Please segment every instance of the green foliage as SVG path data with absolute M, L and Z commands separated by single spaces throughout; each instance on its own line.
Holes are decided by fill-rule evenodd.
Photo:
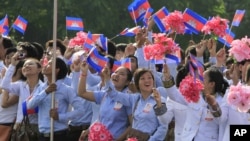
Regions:
M 85 32 L 90 31 L 93 33 L 102 33 L 111 38 L 127 27 L 133 27 L 135 25 L 128 12 L 127 7 L 133 0 L 62 0 L 58 0 L 58 22 L 57 31 L 58 38 L 63 39 L 66 35 L 70 37 L 74 37 L 77 31 L 66 31 L 65 26 L 65 17 L 68 16 L 79 17 L 83 18 L 85 25 Z M 43 44 L 48 40 L 52 39 L 53 27 L 53 0 L 13 0 L 9 1 L 0 2 L 1 9 L 0 14 L 1 19 L 6 14 L 8 14 L 11 25 L 19 14 L 28 20 L 28 25 L 27 30 L 24 36 L 12 29 L 10 35 L 18 41 L 22 41 L 22 40 L 39 42 Z M 232 21 L 233 16 L 236 9 L 247 9 L 250 4 L 250 0 L 241 0 L 240 2 L 236 0 L 210 0 L 206 1 L 202 0 L 176 0 L 172 1 L 166 0 L 149 0 L 154 12 L 158 11 L 161 7 L 165 6 L 170 12 L 175 10 L 184 11 L 187 7 L 197 12 L 206 18 L 218 15 L 231 21 Z M 232 29 L 235 33 L 237 38 L 243 37 L 248 34 L 247 27 L 250 22 L 248 18 L 249 12 L 247 12 L 240 26 Z M 188 40 L 192 39 L 198 41 L 204 37 L 201 35 L 178 35 L 176 41 L 184 48 L 187 46 Z M 122 42 L 133 42 L 134 38 L 122 37 L 118 37 L 113 40 L 117 43 Z M 154 32 L 159 32 L 156 26 Z

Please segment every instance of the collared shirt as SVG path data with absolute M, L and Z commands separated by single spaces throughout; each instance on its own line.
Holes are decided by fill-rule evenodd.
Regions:
M 19 123 L 22 121 L 23 117 L 23 113 L 22 104 L 28 97 L 32 95 L 30 92 L 28 84 L 24 81 L 20 81 L 14 82 L 12 84 L 11 80 L 15 70 L 15 66 L 11 65 L 8 68 L 4 77 L 1 84 L 2 88 L 9 92 L 14 94 L 15 95 L 19 96 L 18 106 L 16 122 Z M 38 119 L 37 114 L 31 114 L 30 116 L 29 114 L 29 119 L 30 123 L 35 124 L 37 124 Z M 35 88 L 34 87 L 33 93 L 36 91 L 38 91 L 40 85 L 44 84 L 43 83 L 42 81 L 39 81 Z
M 68 128 L 68 121 L 76 119 L 80 117 L 81 110 L 80 110 L 82 107 L 81 102 L 77 97 L 76 93 L 75 92 L 72 88 L 68 86 L 63 83 L 63 79 L 56 81 L 57 89 L 54 94 L 55 94 L 55 108 L 57 108 L 59 119 L 60 120 L 55 120 L 54 125 L 54 131 L 58 131 L 63 130 Z M 50 117 L 49 112 L 51 108 L 51 94 L 46 94 L 45 90 L 48 86 L 48 84 L 46 83 L 40 87 L 42 91 L 37 91 L 32 98 L 28 101 L 27 106 L 29 108 L 33 108 L 37 106 L 39 107 L 38 115 L 39 117 L 38 121 L 39 125 L 39 132 L 44 133 L 50 133 Z M 68 112 L 68 108 L 70 104 L 74 107 L 74 111 Z
M 153 107 L 156 103 L 156 102 L 151 94 L 147 99 L 143 99 L 140 93 L 134 94 L 125 94 L 120 92 L 114 91 L 113 91 L 109 93 L 109 96 L 116 101 L 120 102 L 121 103 L 126 106 L 132 106 L 133 112 L 133 123 L 132 128 L 136 129 L 149 134 L 151 136 L 150 137 L 149 141 L 160 141 L 164 140 L 167 131 L 167 127 L 163 124 L 158 121 L 157 117 L 154 112 Z M 165 101 L 165 98 L 162 97 L 162 101 Z M 161 94 L 160 89 L 158 92 Z
M 100 104 L 99 121 L 104 124 L 111 133 L 113 135 L 114 139 L 116 139 L 126 130 L 129 125 L 128 118 L 128 116 L 132 114 L 132 110 L 130 106 L 125 106 L 120 103 L 115 101 L 110 98 L 108 94 L 104 91 L 95 91 L 94 94 L 95 100 L 97 104 Z
M 74 126 L 89 125 L 90 125 L 92 117 L 92 107 L 91 102 L 80 97 L 77 97 L 80 99 L 82 107 L 81 110 L 81 114 L 80 118 L 73 120 L 70 121 L 70 125 Z M 76 93 L 77 93 L 79 80 L 80 74 L 80 72 L 72 72 L 71 75 L 72 77 L 71 86 L 75 92 Z M 73 107 L 72 109 L 74 110 Z

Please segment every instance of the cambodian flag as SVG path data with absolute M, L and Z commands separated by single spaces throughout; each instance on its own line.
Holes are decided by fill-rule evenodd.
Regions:
M 166 54 L 165 58 L 166 56 L 166 58 L 172 60 L 170 61 L 174 61 L 177 65 L 178 64 L 181 62 L 181 50 L 179 50 L 175 52 L 170 54 Z
M 223 44 L 227 46 L 228 47 L 230 47 L 230 45 L 234 39 L 235 35 L 233 32 L 228 29 L 226 31 L 226 35 L 222 38 L 219 37 L 218 40 L 219 41 Z
M 101 72 L 102 70 L 108 62 L 108 58 L 105 57 L 99 54 L 96 48 L 93 48 L 90 52 L 88 58 L 87 56 L 87 61 L 90 66 L 98 72 Z
M 22 103 L 22 107 L 23 115 L 28 115 L 38 113 L 38 107 L 37 107 L 33 109 L 28 109 L 27 106 L 27 101 L 29 101 L 32 97 L 33 96 L 29 96 L 27 100 L 26 100 Z
M 27 25 L 28 24 L 27 20 L 26 20 L 22 17 L 19 15 L 12 26 L 13 28 L 20 32 L 24 35 L 25 31 L 26 31 Z
M 73 17 L 66 17 L 66 29 L 69 30 L 73 30 L 82 31 L 84 28 L 83 20 L 81 18 Z
M 153 12 L 153 10 L 154 9 L 151 8 L 147 9 L 147 10 L 144 16 L 143 21 L 144 26 L 147 27 L 148 25 L 148 23 L 149 19 Z
M 142 28 L 139 26 L 137 26 L 132 28 L 128 29 L 130 28 L 125 28 L 119 35 L 123 36 L 127 36 L 131 37 L 136 35 L 140 30 Z
M 9 32 L 9 25 L 7 13 L 4 18 L 0 21 L 0 33 L 4 35 L 5 36 L 7 36 Z
M 186 8 L 183 14 L 184 22 L 185 20 L 185 25 L 191 30 L 193 31 L 191 32 L 198 33 L 200 30 L 201 32 L 201 30 L 206 23 L 207 21 L 206 19 L 193 11 L 187 8 Z
M 245 13 L 245 10 L 236 10 L 232 23 L 232 26 L 239 26 L 240 23 Z
M 92 40 L 92 36 L 91 32 L 88 32 L 87 37 L 83 45 L 84 49 L 88 51 L 89 51 L 94 47 L 93 44 L 94 46 L 94 41 Z
M 167 9 L 165 8 L 167 7 L 162 7 L 161 9 L 156 12 L 153 16 L 153 18 L 156 24 L 160 30 L 162 32 L 166 32 L 166 28 L 164 23 L 163 20 L 168 14 L 169 13 Z
M 129 58 L 125 58 L 119 61 L 114 61 L 113 68 L 112 67 L 112 72 L 115 72 L 117 68 L 120 68 L 118 67 L 123 66 L 129 69 L 130 71 L 131 69 L 131 59 Z
M 190 58 L 190 63 L 193 65 L 190 65 L 194 67 L 194 71 L 195 69 L 197 73 L 200 80 L 203 81 L 204 80 L 203 75 L 204 69 L 203 64 L 196 59 L 196 57 L 191 54 L 189 54 Z
M 105 51 L 107 51 L 108 38 L 106 37 L 102 34 L 92 34 L 92 39 L 95 45 L 97 45 L 103 49 Z
M 128 10 L 130 14 L 130 15 L 135 22 L 139 22 L 142 18 L 143 19 L 144 16 L 147 10 L 147 9 L 151 7 L 148 1 L 149 0 L 135 0 L 128 6 Z
M 119 61 L 121 61 L 121 66 L 123 66 L 129 69 L 130 71 L 131 69 L 131 58 L 127 57 L 128 58 L 125 58 Z

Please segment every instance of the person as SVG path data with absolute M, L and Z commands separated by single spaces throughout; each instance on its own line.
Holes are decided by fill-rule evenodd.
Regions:
M 66 46 L 64 44 L 62 40 L 58 39 L 56 41 L 56 56 L 62 58 L 60 59 L 64 59 L 64 54 L 66 50 Z M 45 52 L 48 58 L 48 60 L 50 60 L 52 56 L 53 42 L 53 40 L 50 40 L 46 42 L 45 47 Z M 64 61 L 67 63 L 65 59 Z
M 228 85 L 227 81 L 224 79 L 222 73 L 216 68 L 212 67 L 204 72 L 204 83 L 203 81 L 204 87 L 203 94 L 200 94 L 200 97 L 197 103 L 187 103 L 189 102 L 181 103 L 187 106 L 187 110 L 186 115 L 186 119 L 185 123 L 181 132 L 181 141 L 196 141 L 205 140 L 203 141 L 219 140 L 221 134 L 223 134 L 223 128 L 221 131 L 220 126 L 221 106 L 222 100 Z M 159 114 L 158 116 L 160 121 L 167 124 L 169 121 L 168 113 L 165 109 L 165 114 Z M 167 89 L 168 93 L 180 94 L 179 90 L 174 86 Z M 160 98 L 156 98 L 158 108 L 162 107 L 161 103 Z M 167 67 L 165 65 L 166 72 L 165 76 L 167 80 L 169 76 L 170 78 L 170 73 L 166 71 Z
M 154 88 L 155 85 L 154 76 L 151 71 L 151 70 L 139 68 L 134 74 L 134 82 L 136 87 L 138 91 L 138 93 L 127 95 L 120 92 L 115 91 L 112 84 L 111 85 L 109 81 L 107 81 L 107 85 L 111 88 L 112 92 L 109 93 L 109 96 L 113 99 L 120 102 L 124 105 L 128 106 L 132 106 L 133 112 L 133 118 L 132 131 L 139 133 L 136 135 L 129 133 L 129 137 L 135 137 L 139 139 L 140 140 L 139 138 L 143 136 L 148 139 L 145 140 L 154 141 L 160 141 L 164 140 L 165 137 L 167 132 L 167 126 L 161 123 L 157 118 L 157 117 L 154 112 L 153 107 L 156 103 L 152 94 L 157 92 L 161 96 L 162 100 L 166 100 L 164 99 L 168 97 L 176 101 L 182 100 L 174 94 L 175 95 L 168 95 L 168 93 L 166 93 L 166 89 L 163 87 Z
M 22 73 L 25 77 L 26 79 L 25 81 L 21 81 L 11 82 L 11 79 L 15 71 L 16 65 L 21 61 L 17 58 L 19 57 L 19 53 L 17 53 L 12 57 L 11 61 L 11 65 L 8 68 L 1 84 L 2 89 L 3 89 L 8 92 L 13 94 L 17 99 L 18 97 L 18 107 L 17 112 L 16 123 L 13 129 L 17 129 L 26 130 L 22 127 L 20 127 L 20 124 L 26 114 L 29 119 L 31 125 L 31 129 L 38 135 L 38 118 L 36 113 L 27 114 L 27 109 L 23 105 L 26 99 L 34 94 L 34 92 L 38 90 L 39 86 L 43 84 L 42 79 L 40 62 L 36 59 L 32 58 L 29 58 L 25 60 L 22 68 Z
M 7 49 L 11 47 L 14 47 L 14 45 L 11 39 L 6 37 L 3 37 L 1 34 L 0 37 L 0 60 L 3 60 L 6 52 L 6 48 Z
M 10 139 L 12 131 L 12 129 L 14 125 L 17 114 L 18 98 L 13 94 L 9 93 L 6 91 L 2 90 L 2 91 L 0 94 L 0 106 L 1 104 L 0 111 L 0 129 L 1 131 L 0 136 L 0 140 L 7 141 Z M 24 77 L 21 72 L 22 68 L 24 62 L 22 62 L 18 64 L 15 70 L 15 72 L 13 76 L 12 77 L 12 82 L 21 81 L 25 81 Z M 9 59 L 5 59 L 5 63 L 6 67 L 8 67 L 10 63 L 11 57 L 13 56 L 16 51 L 16 49 L 14 48 L 8 48 L 6 52 L 6 57 L 4 57 Z M 3 75 L 4 77 L 4 74 Z
M 231 83 L 229 91 L 227 92 L 223 98 L 222 107 L 221 106 L 222 109 L 221 124 L 225 127 L 225 131 L 223 136 L 222 141 L 229 141 L 230 139 L 230 125 L 236 124 L 237 125 L 250 125 L 250 116 L 249 111 L 245 112 L 241 112 L 237 106 L 232 105 L 229 103 L 230 99 L 229 94 L 231 87 L 235 86 L 239 86 L 243 85 L 244 86 L 249 87 L 249 73 L 250 57 L 248 53 L 250 51 L 249 44 L 248 45 L 249 37 L 248 39 L 247 36 L 240 39 L 234 40 L 231 45 L 232 46 L 229 50 L 230 57 L 233 57 L 234 62 L 231 66 L 229 71 L 229 75 L 231 80 Z
M 93 91 L 87 91 L 86 88 L 86 78 L 88 70 L 88 66 L 86 62 L 84 60 L 81 65 L 81 75 L 79 84 L 78 89 L 78 94 L 85 99 L 91 101 L 93 101 L 100 105 L 99 116 L 98 121 L 104 125 L 112 136 L 113 140 L 121 141 L 125 140 L 126 132 L 126 131 L 131 123 L 131 116 L 132 110 L 130 106 L 129 105 L 125 106 L 119 102 L 111 99 L 109 95 L 107 94 L 109 93 L 105 88 L 102 90 L 91 92 Z M 123 67 L 119 67 L 111 76 L 113 85 L 117 91 L 125 92 L 125 94 L 128 90 L 127 86 L 131 80 L 132 78 L 132 73 L 127 68 Z M 80 138 L 79 140 L 83 140 L 84 139 L 86 134 L 83 133 Z M 101 79 L 105 81 L 105 77 Z M 90 126 L 90 130 L 91 132 L 91 128 Z M 100 85 L 103 86 L 105 85 Z
M 18 42 L 17 47 L 17 51 L 19 54 L 18 59 L 21 60 L 27 58 L 35 58 L 39 60 L 41 59 L 39 54 L 40 54 L 35 46 L 28 42 Z
M 50 141 L 50 128 L 51 128 L 49 123 L 51 119 L 49 118 L 53 118 L 54 122 L 54 141 L 58 141 L 67 140 L 67 134 L 68 124 L 69 120 L 80 118 L 80 114 L 81 104 L 80 99 L 72 88 L 68 86 L 63 83 L 63 78 L 65 78 L 67 74 L 67 67 L 64 61 L 60 58 L 56 58 L 56 82 L 52 84 L 52 58 L 47 65 L 43 67 L 42 73 L 47 77 L 47 82 L 39 87 L 39 91 L 35 91 L 34 95 L 28 100 L 27 105 L 28 109 L 35 108 L 37 105 L 39 109 L 38 113 L 39 133 L 40 131 L 39 141 Z M 55 92 L 55 106 L 53 109 L 51 105 L 52 98 L 50 93 Z M 72 105 L 74 107 L 74 111 L 68 112 L 69 105 Z
M 115 58 L 116 60 L 120 60 L 125 57 L 124 55 L 125 49 L 127 45 L 128 44 L 122 43 L 118 43 L 120 44 L 116 44 L 116 49 Z

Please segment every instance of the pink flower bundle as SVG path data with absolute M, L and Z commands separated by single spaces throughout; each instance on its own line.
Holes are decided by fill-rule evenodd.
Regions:
M 183 95 L 187 102 L 191 102 L 196 103 L 199 101 L 200 97 L 200 91 L 203 90 L 203 85 L 199 79 L 193 79 L 195 78 L 190 75 L 188 75 L 181 81 L 179 89 L 182 95 Z
M 83 32 L 84 31 L 81 31 L 77 32 L 75 37 L 71 39 L 70 39 L 68 47 L 70 48 L 79 47 L 79 46 L 82 47 L 87 37 L 87 33 Z
M 91 126 L 89 130 L 88 140 L 91 141 L 113 141 L 113 138 L 111 134 L 107 128 L 106 127 L 106 126 L 99 122 L 96 122 L 92 125 Z
M 249 86 L 245 86 L 241 84 L 239 84 L 235 86 L 234 85 L 230 86 L 229 93 L 228 92 L 227 102 L 231 105 L 235 106 L 240 112 L 248 112 L 248 111 L 250 108 L 250 88 Z
M 224 37 L 226 34 L 226 30 L 228 27 L 228 22 L 230 22 L 226 19 L 223 19 L 218 16 L 217 16 L 215 17 L 214 17 L 205 24 L 201 31 L 205 33 L 206 34 L 212 34 L 212 33 L 217 36 L 222 37 Z
M 162 20 L 166 23 L 165 24 L 166 28 L 170 30 L 170 29 L 174 31 L 178 34 L 184 34 L 185 32 L 185 28 L 183 16 L 182 12 L 178 11 L 175 10 L 175 11 L 171 13 Z
M 137 138 L 128 138 L 127 141 L 138 141 Z
M 157 60 L 164 59 L 165 55 L 165 54 L 169 53 L 173 53 L 179 50 L 178 44 L 176 44 L 172 38 L 167 38 L 165 34 L 159 33 L 160 34 L 155 34 L 153 35 L 154 39 L 154 44 L 150 44 L 145 46 L 143 49 L 145 60 L 150 60 L 155 59 Z
M 234 57 L 237 61 L 238 62 L 240 62 L 244 60 L 249 60 L 250 58 L 250 39 L 246 37 L 242 38 L 241 40 L 237 39 L 232 41 L 231 46 L 231 48 L 229 50 L 229 55 Z

